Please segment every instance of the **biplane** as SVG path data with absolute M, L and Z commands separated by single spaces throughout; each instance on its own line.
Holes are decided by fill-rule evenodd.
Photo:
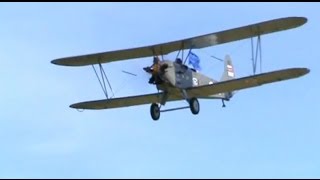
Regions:
M 150 104 L 150 113 L 153 120 L 159 120 L 161 112 L 170 111 L 189 108 L 194 115 L 199 114 L 200 108 L 198 99 L 217 99 L 222 100 L 223 107 L 225 107 L 224 101 L 229 101 L 233 96 L 235 91 L 259 86 L 270 83 L 297 78 L 310 72 L 309 68 L 291 68 L 251 75 L 246 77 L 236 78 L 232 61 L 229 55 L 226 55 L 224 61 L 224 71 L 219 82 L 203 74 L 194 67 L 189 67 L 186 61 L 193 55 L 192 50 L 213 46 L 249 38 L 258 38 L 259 43 L 260 36 L 267 34 L 299 27 L 307 22 L 307 18 L 303 17 L 286 17 L 262 22 L 241 27 L 208 34 L 204 35 L 180 40 L 164 43 L 135 48 L 84 55 L 56 59 L 51 61 L 53 64 L 67 66 L 84 66 L 91 65 L 99 80 L 101 86 L 106 95 L 106 99 L 76 103 L 69 106 L 72 108 L 81 109 L 90 109 L 94 110 L 126 107 L 146 104 Z M 109 97 L 106 88 L 106 81 L 109 83 L 107 76 L 102 65 L 104 63 L 110 63 L 118 61 L 134 59 L 145 57 L 153 57 L 154 63 L 152 67 L 141 67 L 141 69 L 149 73 L 151 77 L 149 83 L 154 84 L 158 91 L 157 93 L 115 98 Z M 168 109 L 161 109 L 167 102 L 185 100 L 188 104 L 187 106 Z M 177 58 L 174 60 L 165 59 L 163 56 L 173 52 L 178 52 Z M 94 65 L 99 65 L 101 76 L 101 81 L 100 79 Z M 257 58 L 253 63 L 256 69 Z M 184 55 L 184 49 L 189 53 Z

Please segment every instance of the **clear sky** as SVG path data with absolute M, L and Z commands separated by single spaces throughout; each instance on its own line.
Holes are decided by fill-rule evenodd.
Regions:
M 319 34 L 320 30 L 319 3 L 0 3 L 0 80 L 1 84 L 0 93 L 0 178 L 320 178 L 320 168 L 319 63 Z M 186 38 L 288 16 L 302 16 L 308 18 L 308 23 L 298 28 L 262 36 L 263 72 L 294 67 L 306 67 L 312 70 L 309 74 L 300 78 L 241 91 L 223 109 L 220 101 L 200 100 L 200 115 L 194 116 L 188 109 L 174 112 L 162 113 L 159 121 L 155 122 L 151 119 L 149 112 L 150 105 L 108 110 L 79 112 L 74 109 L 68 108 L 70 104 L 81 101 L 103 99 L 104 95 L 91 67 L 64 67 L 51 64 L 51 60 L 63 57 L 143 46 Z M 219 80 L 222 72 L 223 63 L 213 59 L 210 55 L 222 58 L 229 53 L 233 59 L 237 77 L 252 75 L 250 39 L 193 51 L 200 56 L 203 73 Z M 154 92 L 155 88 L 147 83 L 148 75 L 141 69 L 152 62 L 152 57 L 104 65 L 117 97 Z M 168 103 L 168 107 L 184 106 L 186 102 Z M 137 73 L 137 77 L 124 74 L 121 70 Z

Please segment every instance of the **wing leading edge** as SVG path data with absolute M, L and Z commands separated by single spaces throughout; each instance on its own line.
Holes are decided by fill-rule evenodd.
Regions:
M 189 97 L 202 97 L 206 96 L 225 92 L 238 90 L 260 86 L 266 84 L 290 79 L 297 78 L 306 74 L 309 73 L 310 70 L 306 68 L 293 68 L 269 72 L 257 75 L 240 78 L 227 81 L 219 82 L 211 85 L 201 86 L 193 88 L 187 89 L 187 93 Z M 159 102 L 159 99 L 162 93 L 156 93 L 144 95 L 134 96 L 119 98 L 103 100 L 91 101 L 78 103 L 70 105 L 70 107 L 78 109 L 107 109 L 124 107 L 147 104 L 155 103 Z M 169 95 L 168 101 L 183 100 L 182 96 L 175 96 Z
M 142 47 L 129 49 L 112 51 L 85 55 L 62 58 L 51 61 L 52 63 L 57 65 L 72 66 L 82 66 L 95 64 L 102 63 L 107 63 L 121 60 L 125 60 L 152 56 L 157 55 L 166 54 L 183 49 L 188 49 L 192 48 L 194 49 L 203 48 L 230 42 L 244 39 L 257 36 L 299 27 L 307 22 L 307 18 L 301 17 L 288 17 L 286 18 L 281 18 L 245 26 L 228 30 L 218 32 L 181 40 L 149 46 Z

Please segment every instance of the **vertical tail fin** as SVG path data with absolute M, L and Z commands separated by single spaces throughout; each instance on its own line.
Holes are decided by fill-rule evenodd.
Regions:
M 235 73 L 232 61 L 230 56 L 228 55 L 225 56 L 224 65 L 224 71 L 222 75 L 221 80 L 222 81 L 230 80 L 235 78 Z
M 235 73 L 233 64 L 230 56 L 228 55 L 225 56 L 224 65 L 224 71 L 221 78 L 221 81 L 225 81 L 234 79 L 235 77 Z M 224 96 L 227 100 L 231 98 L 232 97 L 234 93 L 232 92 L 226 92 L 225 91 Z

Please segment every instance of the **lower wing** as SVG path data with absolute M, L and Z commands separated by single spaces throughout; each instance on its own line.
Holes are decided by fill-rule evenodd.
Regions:
M 282 70 L 269 72 L 251 76 L 236 79 L 220 82 L 214 84 L 196 87 L 191 88 L 186 90 L 189 97 L 202 97 L 211 95 L 221 93 L 238 90 L 255 87 L 270 83 L 291 79 L 300 77 L 310 72 L 310 70 L 306 68 L 292 68 Z M 93 101 L 83 102 L 70 105 L 70 107 L 78 109 L 107 109 L 125 107 L 137 105 L 148 104 L 160 102 L 161 96 L 163 96 L 163 93 L 155 93 L 153 94 L 149 94 L 136 96 L 132 96 L 119 98 L 109 99 Z M 183 99 L 182 95 L 174 95 L 169 93 L 168 101 L 182 100 Z

